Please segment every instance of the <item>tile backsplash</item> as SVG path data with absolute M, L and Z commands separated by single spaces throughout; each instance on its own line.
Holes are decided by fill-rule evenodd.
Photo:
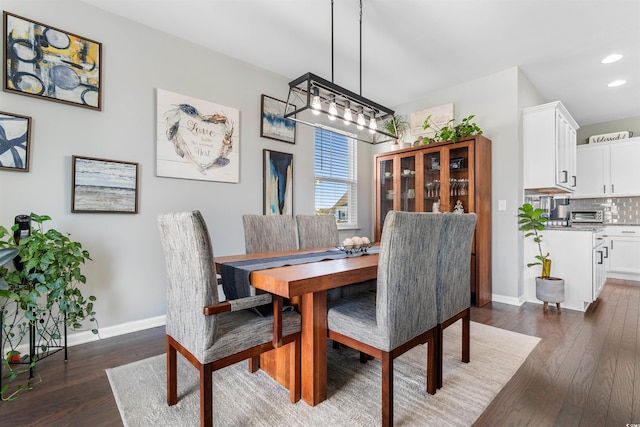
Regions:
M 604 198 L 582 199 L 570 199 L 569 207 L 569 211 L 590 210 L 602 210 L 604 214 L 604 219 L 605 223 L 620 224 L 627 224 L 640 225 L 640 197 L 602 197 Z M 539 207 L 539 194 L 525 193 L 525 201 Z

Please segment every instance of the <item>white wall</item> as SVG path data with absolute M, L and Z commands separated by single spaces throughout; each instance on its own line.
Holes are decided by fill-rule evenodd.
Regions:
M 1 9 L 101 42 L 103 50 L 102 96 L 104 108 L 100 112 L 0 91 L 0 110 L 32 117 L 31 164 L 29 173 L 0 171 L 0 223 L 9 229 L 15 215 L 32 212 L 51 215 L 50 227 L 69 233 L 90 252 L 93 260 L 84 269 L 88 280 L 85 293 L 97 296 L 95 308 L 102 328 L 158 317 L 165 314 L 165 273 L 155 217 L 162 211 L 200 209 L 208 223 L 216 255 L 244 253 L 244 245 L 241 214 L 262 214 L 262 149 L 294 153 L 294 214 L 313 214 L 313 149 L 312 128 L 298 124 L 296 145 L 260 138 L 260 94 L 286 99 L 290 78 L 277 75 L 105 12 L 78 1 L 41 1 L 3 0 Z M 234 184 L 155 177 L 156 112 L 156 88 L 163 89 L 206 100 L 240 110 L 240 184 Z M 70 212 L 72 155 L 136 162 L 140 164 L 139 214 L 79 214 Z M 371 206 L 371 148 L 363 143 L 360 147 L 359 178 L 362 183 L 358 203 L 365 207 Z M 371 212 L 365 208 L 359 218 L 360 234 L 372 235 Z

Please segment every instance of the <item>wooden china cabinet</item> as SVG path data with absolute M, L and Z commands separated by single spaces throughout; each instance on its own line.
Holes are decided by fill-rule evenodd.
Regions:
M 415 212 L 434 212 L 434 203 L 439 203 L 439 212 L 453 212 L 457 203 L 462 205 L 464 212 L 475 212 L 478 217 L 472 249 L 471 270 L 471 296 L 473 305 L 481 306 L 491 301 L 492 290 L 491 263 L 491 141 L 480 135 L 461 139 L 456 142 L 442 142 L 377 154 L 375 158 L 376 169 L 375 176 L 375 239 L 379 242 L 386 214 L 392 210 Z

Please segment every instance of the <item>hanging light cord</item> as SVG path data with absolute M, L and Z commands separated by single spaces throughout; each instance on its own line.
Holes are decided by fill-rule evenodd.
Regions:
M 360 0 L 359 4 L 360 4 L 359 28 L 359 32 L 360 32 L 359 36 L 360 40 L 359 39 L 360 47 L 359 45 L 360 53 L 360 59 L 359 57 L 360 63 L 360 91 L 359 93 L 362 97 L 362 0 Z
M 334 0 L 331 0 L 331 82 L 334 83 Z

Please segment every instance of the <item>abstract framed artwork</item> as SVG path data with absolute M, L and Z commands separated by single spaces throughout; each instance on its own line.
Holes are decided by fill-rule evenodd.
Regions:
M 293 144 L 295 144 L 295 129 L 296 131 L 295 121 L 284 117 L 284 113 L 286 104 L 285 102 L 266 95 L 261 95 L 261 125 L 260 136 L 263 137 Z
M 73 155 L 72 160 L 72 204 L 71 211 L 75 213 L 138 213 L 138 163 L 77 156 Z
M 101 43 L 22 17 L 6 12 L 3 12 L 5 53 L 3 59 L 4 76 L 3 81 L 3 91 L 55 101 L 97 110 L 101 110 Z
M 270 215 L 293 215 L 293 154 L 280 152 L 264 149 L 263 154 L 264 180 L 264 188 L 263 195 L 264 201 L 263 214 Z
M 157 165 L 156 176 L 235 183 L 239 183 L 239 127 L 239 110 L 207 101 L 163 90 L 157 89 Z
M 0 169 L 28 172 L 29 170 L 30 132 L 31 126 L 31 118 L 26 116 L 3 112 L 0 112 Z

